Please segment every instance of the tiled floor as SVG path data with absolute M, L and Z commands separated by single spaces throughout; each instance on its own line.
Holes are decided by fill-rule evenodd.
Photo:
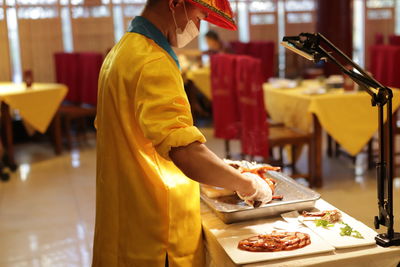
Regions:
M 93 231 L 95 200 L 95 142 L 93 137 L 89 143 L 70 153 L 65 152 L 62 156 L 55 157 L 50 146 L 34 144 L 23 145 L 17 146 L 17 157 L 20 167 L 9 182 L 0 183 L 0 266 L 20 267 L 37 266 L 49 267 L 66 266 L 90 266 Z M 323 198 L 372 227 L 373 219 L 377 212 L 375 171 L 369 171 L 360 176 L 354 176 L 354 167 L 349 159 L 344 158 L 334 159 L 326 159 L 324 161 L 324 187 L 318 190 Z M 220 156 L 223 157 L 223 142 L 212 138 L 212 129 L 202 129 L 208 139 L 208 146 Z M 400 179 L 395 180 L 395 204 L 400 202 Z M 397 218 L 395 229 L 400 232 L 400 205 L 395 205 L 395 214 Z M 238 143 L 232 143 L 233 150 L 239 152 Z M 306 164 L 302 158 L 299 165 L 300 169 Z

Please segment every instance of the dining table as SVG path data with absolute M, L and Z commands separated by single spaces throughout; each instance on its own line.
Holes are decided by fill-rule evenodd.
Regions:
M 313 134 L 311 151 L 312 159 L 310 174 L 311 186 L 318 187 L 323 187 L 323 147 L 322 142 L 324 130 L 351 156 L 355 156 L 361 152 L 378 130 L 378 108 L 371 105 L 371 97 L 366 92 L 359 90 L 347 91 L 341 88 L 334 88 L 327 90 L 323 81 L 316 79 L 304 80 L 299 83 L 292 82 L 280 83 L 279 80 L 263 84 L 265 108 L 270 118 L 277 123 L 282 123 L 288 127 Z M 187 72 L 187 78 L 191 79 L 201 92 L 212 101 L 212 92 L 210 76 L 210 66 L 191 70 Z M 393 89 L 393 111 L 395 119 L 400 103 L 400 90 Z M 395 135 L 395 126 L 392 135 Z
M 212 100 L 211 83 L 211 70 L 209 66 L 203 66 L 205 67 L 191 69 L 185 72 L 185 78 L 192 81 L 194 84 L 204 96 L 206 96 L 208 100 Z
M 55 83 L 33 83 L 30 87 L 24 83 L 0 82 L 1 121 L 2 133 L 2 141 L 4 146 L 8 161 L 11 166 L 16 166 L 14 152 L 13 130 L 12 123 L 12 116 L 11 111 L 16 110 L 19 115 L 28 129 L 42 133 L 45 133 L 51 123 L 56 155 L 62 152 L 60 119 L 57 113 L 58 108 L 68 92 L 67 86 Z
M 313 134 L 311 151 L 312 157 L 311 184 L 316 187 L 321 187 L 323 184 L 323 168 L 322 135 L 324 129 L 348 154 L 354 156 L 361 152 L 378 130 L 378 108 L 371 105 L 371 96 L 365 92 L 356 90 L 350 91 L 346 91 L 341 88 L 326 90 L 324 84 L 317 80 L 305 80 L 298 84 L 292 84 L 284 86 L 279 86 L 275 83 L 266 83 L 263 85 L 264 93 L 264 101 L 266 109 L 272 120 L 278 123 L 282 123 L 286 126 Z M 393 113 L 396 113 L 400 105 L 400 90 L 393 88 Z

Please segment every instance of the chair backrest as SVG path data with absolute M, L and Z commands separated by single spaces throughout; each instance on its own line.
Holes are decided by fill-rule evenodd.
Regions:
M 214 136 L 218 138 L 228 139 L 238 139 L 240 131 L 239 115 L 236 91 L 236 82 L 234 78 L 235 70 L 235 56 L 226 54 L 219 54 L 211 56 L 211 80 L 212 98 L 213 112 Z
M 232 41 L 231 40 L 230 45 L 232 49 L 235 54 L 244 55 L 248 54 L 247 53 L 247 51 L 248 43 L 246 43 L 238 41 Z
M 384 35 L 381 33 L 376 33 L 374 37 L 374 41 L 375 43 L 373 44 L 378 45 L 383 45 L 384 43 Z
M 389 43 L 389 45 L 393 45 L 400 46 L 400 35 L 389 35 L 388 39 Z
M 400 87 L 400 76 L 398 72 L 398 63 L 400 60 L 400 46 L 388 45 L 376 45 L 370 47 L 370 53 L 371 57 L 370 70 L 375 78 L 379 81 L 386 86 L 396 87 Z
M 400 86 L 400 74 L 398 66 L 398 64 L 400 61 L 400 46 L 395 45 L 397 46 L 391 45 L 393 46 L 388 46 L 386 50 L 386 58 L 387 56 L 386 64 L 387 65 L 383 67 L 386 69 L 387 75 L 386 74 L 387 79 L 384 85 L 387 86 L 399 88 Z
M 274 42 L 266 41 L 262 41 L 264 42 L 250 42 L 248 45 L 248 49 L 246 54 L 253 57 L 261 60 L 261 68 L 262 78 L 264 82 L 268 80 L 270 78 L 274 76 L 275 64 L 275 46 Z
M 237 41 L 232 41 L 230 44 L 235 53 L 241 55 L 247 55 L 261 60 L 262 68 L 263 81 L 267 81 L 267 80 L 275 75 L 275 43 L 271 41 L 256 41 L 245 43 Z
M 56 82 L 68 85 L 68 94 L 67 92 L 66 100 L 75 104 L 84 104 L 97 105 L 97 99 L 98 79 L 103 59 L 103 55 L 100 53 L 57 53 L 54 55 L 56 71 Z
M 261 60 L 246 56 L 238 56 L 236 62 L 236 70 L 237 88 L 239 103 L 239 112 L 241 120 L 241 136 L 242 152 L 248 155 L 257 156 L 263 156 L 266 160 L 269 154 L 268 139 L 269 134 L 266 110 L 264 106 L 262 65 Z
M 98 79 L 103 60 L 103 55 L 100 53 L 79 53 L 80 71 L 81 82 L 80 84 L 81 90 L 80 101 L 84 104 L 88 104 L 96 106 L 97 104 Z
M 60 52 L 54 54 L 55 65 L 56 75 L 56 82 L 64 84 L 68 87 L 68 92 L 66 96 L 65 100 L 75 103 L 79 103 L 80 99 L 79 84 L 80 82 L 78 68 L 79 70 L 79 58 L 78 53 L 68 53 Z

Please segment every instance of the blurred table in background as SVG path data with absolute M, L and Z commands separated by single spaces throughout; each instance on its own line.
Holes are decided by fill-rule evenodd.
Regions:
M 53 133 L 56 154 L 61 153 L 61 132 L 59 124 L 59 118 L 55 116 L 60 105 L 67 93 L 68 89 L 65 85 L 50 83 L 34 83 L 31 88 L 26 88 L 25 83 L 20 83 L 0 82 L 1 119 L 2 131 L 2 140 L 10 163 L 15 165 L 13 142 L 12 121 L 10 109 L 17 109 L 25 124 L 41 133 L 45 133 L 53 119 L 54 126 Z
M 195 85 L 201 92 L 203 94 L 210 100 L 212 99 L 211 86 L 211 81 L 210 76 L 211 78 L 210 71 L 210 67 L 205 67 L 196 69 L 186 71 L 186 79 L 191 80 Z
M 312 132 L 314 136 L 312 149 L 313 159 L 312 165 L 314 168 L 312 174 L 315 186 L 322 186 L 322 128 L 340 144 L 350 155 L 354 156 L 358 154 L 378 130 L 378 109 L 371 106 L 371 98 L 366 92 L 358 91 L 345 92 L 343 89 L 336 89 L 323 94 L 318 88 L 319 85 L 317 81 L 309 80 L 303 82 L 301 86 L 287 89 L 281 88 L 275 88 L 269 83 L 264 84 L 264 99 L 266 107 L 271 118 L 276 122 L 284 123 L 286 126 L 299 129 L 303 131 Z M 400 90 L 393 90 L 394 95 L 393 100 L 393 111 L 395 112 L 400 106 Z M 313 88 L 317 90 L 309 90 Z

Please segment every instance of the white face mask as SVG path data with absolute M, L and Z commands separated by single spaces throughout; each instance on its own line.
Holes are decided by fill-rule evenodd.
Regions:
M 176 46 L 177 48 L 181 48 L 185 47 L 185 46 L 199 35 L 199 31 L 197 27 L 193 21 L 189 19 L 186 10 L 184 2 L 183 3 L 185 12 L 188 22 L 186 25 L 184 30 L 183 31 L 180 27 L 179 29 L 175 18 L 174 11 L 172 14 L 176 27 L 176 42 L 177 40 Z

